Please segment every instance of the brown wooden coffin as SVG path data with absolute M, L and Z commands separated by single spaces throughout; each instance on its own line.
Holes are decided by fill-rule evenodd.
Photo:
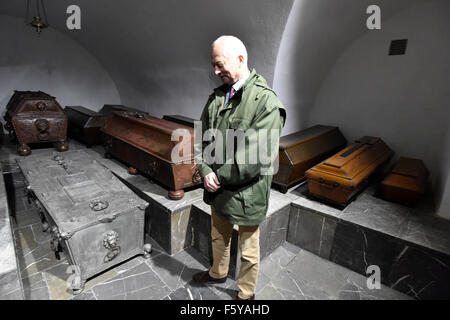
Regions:
M 341 151 L 308 170 L 306 174 L 309 192 L 313 195 L 331 202 L 342 205 L 350 202 L 356 194 L 362 190 L 367 185 L 368 181 L 377 170 L 387 163 L 394 153 L 380 138 L 374 137 L 363 137 Z
M 68 118 L 68 136 L 83 143 L 88 147 L 99 144 L 103 144 L 103 133 L 99 130 L 103 127 L 105 120 L 105 116 L 100 113 L 84 107 L 82 106 L 66 106 L 65 111 Z
M 54 97 L 41 91 L 18 91 L 16 90 L 7 105 L 6 112 L 4 117 L 7 123 L 6 128 L 10 131 L 10 135 L 15 136 L 19 144 L 18 151 L 20 155 L 25 156 L 30 154 L 31 150 L 28 144 L 35 143 L 44 143 L 53 142 L 57 144 L 58 151 L 65 151 L 69 149 L 66 143 L 67 121 L 67 117 L 64 111 Z
M 338 128 L 339 127 L 317 125 L 298 132 L 281 137 L 279 145 L 279 169 L 277 173 L 273 178 L 273 185 L 277 187 L 285 194 L 289 187 L 305 179 L 305 171 L 334 154 L 346 146 L 346 140 Z
M 197 172 L 193 157 L 194 129 L 187 126 L 151 116 L 147 114 L 142 114 L 123 112 L 112 112 L 106 120 L 105 125 L 101 130 L 105 135 L 105 146 L 106 154 L 110 154 L 131 166 L 130 173 L 136 173 L 137 169 L 169 188 L 169 198 L 179 201 L 184 195 L 184 189 L 200 183 L 200 178 Z M 189 135 L 188 139 L 181 138 L 177 141 L 172 141 L 172 133 L 177 129 L 182 129 Z M 176 147 L 180 156 L 178 160 L 172 158 L 172 150 Z
M 200 120 L 197 120 L 187 117 L 180 115 L 165 115 L 164 114 L 163 119 L 174 122 L 178 123 L 194 128 L 194 122 Z
M 143 113 L 148 114 L 148 113 L 134 108 L 122 105 L 110 104 L 105 104 L 98 112 L 103 115 L 106 116 L 108 116 L 111 112 L 116 111 L 123 111 L 130 112 Z
M 422 160 L 404 157 L 400 157 L 392 170 L 385 179 L 384 178 L 380 185 L 381 197 L 389 201 L 397 202 L 411 206 L 416 204 L 425 192 L 425 186 L 429 173 Z

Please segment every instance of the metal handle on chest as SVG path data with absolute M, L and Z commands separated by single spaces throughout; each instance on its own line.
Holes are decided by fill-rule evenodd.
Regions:
M 103 246 L 107 249 L 109 250 L 107 254 L 104 258 L 104 263 L 108 262 L 112 260 L 118 255 L 120 254 L 121 250 L 120 246 L 118 244 L 119 238 L 119 234 L 114 231 L 110 231 L 104 236 L 103 241 Z

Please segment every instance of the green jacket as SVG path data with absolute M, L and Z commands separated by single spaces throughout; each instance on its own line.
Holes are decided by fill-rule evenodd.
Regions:
M 284 107 L 277 97 L 275 93 L 267 84 L 266 80 L 253 69 L 245 83 L 234 95 L 226 105 L 224 105 L 228 85 L 223 85 L 215 89 L 209 97 L 200 119 L 202 124 L 202 137 L 196 136 L 195 151 L 195 159 L 198 170 L 202 178 L 211 172 L 215 172 L 221 184 L 221 188 L 217 192 L 211 193 L 204 190 L 204 201 L 213 206 L 216 213 L 233 224 L 242 225 L 259 225 L 264 219 L 267 212 L 272 178 L 272 174 L 261 174 L 262 170 L 266 169 L 271 166 L 266 162 L 277 160 L 279 139 L 286 115 Z M 218 130 L 210 141 L 204 141 L 205 133 L 209 128 Z M 259 150 L 265 140 L 260 136 L 267 132 L 266 152 Z M 234 139 L 234 148 L 229 146 L 227 155 L 227 142 L 231 143 Z M 245 134 L 245 148 L 238 141 L 242 141 Z M 262 157 L 255 160 L 255 156 L 262 153 Z M 207 155 L 212 155 L 214 160 L 208 159 Z M 234 132 L 234 136 L 226 135 Z M 221 134 L 222 139 L 217 136 Z M 218 144 L 222 140 L 222 145 Z

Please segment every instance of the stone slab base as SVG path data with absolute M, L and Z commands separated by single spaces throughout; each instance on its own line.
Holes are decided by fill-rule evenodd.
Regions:
M 373 271 L 367 272 L 370 265 L 380 267 L 381 282 L 391 288 L 407 294 L 417 299 L 450 299 L 450 235 L 450 221 L 433 216 L 433 206 L 426 201 L 414 208 L 388 202 L 373 196 L 373 189 L 368 189 L 346 208 L 341 211 L 305 198 L 300 197 L 292 202 L 287 241 L 326 259 L 366 276 L 373 275 Z

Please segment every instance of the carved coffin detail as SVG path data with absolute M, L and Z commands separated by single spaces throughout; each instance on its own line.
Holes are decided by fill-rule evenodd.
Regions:
M 51 245 L 58 259 L 61 250 L 68 256 L 70 263 L 77 268 L 77 286 L 72 288 L 75 293 L 79 293 L 87 279 L 137 254 L 144 254 L 148 256 L 149 246 L 144 247 L 144 225 L 145 209 L 149 204 L 136 195 L 108 170 L 89 155 L 83 150 L 67 151 L 63 156 L 41 155 L 35 155 L 22 159 L 18 163 L 29 184 L 28 191 L 35 200 L 44 217 L 43 222 L 52 234 Z
M 279 145 L 279 169 L 277 173 L 273 178 L 273 184 L 281 189 L 282 192 L 286 192 L 289 187 L 305 179 L 305 171 L 344 148 L 346 144 L 346 140 L 340 131 L 337 127 L 318 125 L 314 126 L 298 132 L 281 137 Z
M 24 156 L 30 154 L 31 150 L 28 144 L 33 143 L 53 142 L 57 144 L 58 151 L 65 151 L 69 148 L 66 143 L 67 117 L 59 104 L 54 97 L 40 91 L 15 91 L 8 103 L 6 110 L 5 119 L 7 123 L 6 127 L 9 131 L 10 135 L 17 138 L 19 144 L 18 153 Z
M 339 204 L 345 204 L 351 201 L 354 196 L 366 186 L 369 179 L 382 165 L 387 163 L 394 153 L 380 138 L 374 137 L 363 137 L 333 156 L 323 161 L 306 172 L 306 176 L 308 180 L 308 187 L 310 192 L 314 195 Z
M 429 173 L 422 160 L 404 157 L 400 157 L 392 170 L 385 179 L 381 182 L 381 195 L 384 199 L 409 205 L 415 205 L 423 194 L 425 193 L 425 186 Z
M 169 189 L 169 198 L 176 200 L 181 199 L 184 195 L 183 189 L 201 183 L 196 174 L 196 168 L 193 158 L 194 129 L 187 126 L 151 116 L 147 114 L 122 112 L 112 112 L 107 119 L 102 130 L 105 135 L 105 151 L 110 154 L 161 183 Z M 172 141 L 172 133 L 178 129 L 187 134 L 186 138 L 181 138 L 177 141 Z M 172 152 L 177 153 L 177 159 L 172 159 Z

